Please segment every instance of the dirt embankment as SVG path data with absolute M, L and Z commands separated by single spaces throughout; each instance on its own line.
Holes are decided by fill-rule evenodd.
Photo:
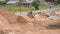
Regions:
M 11 14 L 8 10 L 4 9 L 0 9 L 0 34 L 60 34 L 60 30 L 57 29 L 57 30 L 53 28 L 53 30 L 51 29 L 52 30 L 45 28 L 48 27 L 50 26 L 48 25 L 53 25 L 60 24 L 60 20 L 59 19 L 55 20 L 50 20 L 52 19 L 47 18 L 47 15 L 44 16 L 44 15 L 37 14 L 33 17 L 35 18 L 30 18 L 27 16 L 23 14 L 18 13 L 14 14 Z M 55 27 L 54 25 L 53 27 Z M 24 24 L 21 24 L 22 23 Z M 12 24 L 13 24 L 13 25 L 12 26 Z
M 8 10 L 4 9 L 0 9 L 0 15 L 1 15 L 11 23 L 17 23 L 16 18 L 16 16 L 10 13 Z
M 31 19 L 27 16 L 23 14 L 17 13 L 14 14 L 17 16 L 17 22 L 20 23 L 24 23 L 31 22 Z

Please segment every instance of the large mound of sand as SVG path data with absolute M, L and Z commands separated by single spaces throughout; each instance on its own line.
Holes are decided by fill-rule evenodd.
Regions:
M 60 16 L 60 11 L 56 11 L 55 13 Z
M 32 22 L 31 21 L 31 19 L 26 15 L 18 13 L 15 13 L 15 14 L 17 17 L 17 22 L 22 23 Z
M 9 23 L 8 20 L 6 20 L 1 14 L 0 16 L 0 27 L 3 28 L 9 27 Z M 8 26 L 7 27 L 7 25 L 8 25 Z
M 17 23 L 16 18 L 16 16 L 10 13 L 8 10 L 4 9 L 0 9 L 0 15 L 1 15 L 11 23 Z
M 16 16 L 12 14 L 6 10 L 4 9 L 0 9 L 0 34 L 2 33 L 5 34 L 10 34 L 9 32 L 13 32 L 11 33 L 12 34 L 13 34 L 14 31 L 15 34 L 15 30 L 17 33 L 17 31 L 21 31 L 22 30 L 19 25 L 18 25 L 16 20 Z
M 50 25 L 57 24 L 57 23 L 60 24 L 60 20 L 58 19 L 57 20 L 52 20 L 43 15 L 39 15 L 39 14 L 35 15 L 35 17 L 33 18 L 33 20 L 27 16 L 23 14 L 17 13 L 15 15 L 10 13 L 8 10 L 5 9 L 0 9 L 0 34 L 60 34 L 60 30 L 48 30 L 48 29 L 43 30 L 40 27 L 42 27 L 44 29 L 46 27 Z M 21 24 L 19 23 L 23 23 L 24 25 Z M 37 27 L 37 24 L 39 27 Z M 29 23 L 27 23 L 28 21 Z M 13 23 L 13 24 L 10 24 Z M 31 23 L 30 22 L 31 22 Z M 34 23 L 33 23 L 34 22 Z M 17 24 L 18 23 L 18 24 Z M 26 24 L 25 23 L 26 23 Z M 43 27 L 44 27 L 44 28 Z
M 60 23 L 60 19 L 52 20 L 45 16 L 37 14 L 37 16 L 36 14 L 34 18 L 36 23 L 38 23 L 42 26 L 47 27 L 47 26 L 55 24 L 55 25 L 59 23 Z

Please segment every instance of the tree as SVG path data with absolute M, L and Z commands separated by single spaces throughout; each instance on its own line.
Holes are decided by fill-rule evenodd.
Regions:
M 58 0 L 58 1 L 60 5 L 60 0 Z
M 58 0 L 57 3 L 60 4 L 60 0 Z
M 32 5 L 35 9 L 35 10 L 39 10 L 39 0 L 33 0 Z
M 10 0 L 5 0 L 5 2 L 8 2 Z

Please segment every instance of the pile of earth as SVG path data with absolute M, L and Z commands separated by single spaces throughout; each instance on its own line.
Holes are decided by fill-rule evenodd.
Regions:
M 29 22 L 32 22 L 28 20 L 31 19 L 29 17 L 22 14 L 16 15 L 15 13 L 15 15 L 9 12 L 8 10 L 4 9 L 0 9 L 0 34 L 2 33 L 4 34 L 8 34 L 12 33 L 10 34 L 14 33 L 12 34 L 16 33 L 14 34 L 18 33 L 19 33 L 19 34 L 24 32 L 28 30 L 32 30 L 33 29 L 33 25 L 30 24 L 33 24 Z M 25 19 L 25 17 L 26 17 L 26 18 Z M 24 24 L 21 24 L 22 23 Z M 26 23 L 26 24 L 25 25 L 25 23 Z
M 24 23 L 31 22 L 33 20 L 31 18 L 26 15 L 18 13 L 15 13 L 15 14 L 17 18 L 17 22 L 20 23 Z
M 1 15 L 11 23 L 16 23 L 17 21 L 16 20 L 16 16 L 10 13 L 8 10 L 4 9 L 1 8 L 0 11 L 0 15 Z
M 51 19 L 47 18 L 46 14 L 45 16 L 41 14 L 37 14 L 33 17 L 35 18 L 31 18 L 23 14 L 17 13 L 13 14 L 7 10 L 5 9 L 0 8 L 0 34 L 60 34 L 60 30 L 51 30 L 46 28 L 47 26 L 48 28 L 50 24 L 51 25 L 55 24 L 53 25 L 60 24 L 60 19 L 53 20 L 50 18 Z
M 54 13 L 51 13 L 47 12 L 49 13 L 37 14 L 35 15 L 34 19 L 36 23 L 43 27 L 48 28 L 49 26 L 49 28 L 53 26 L 54 28 L 60 28 L 59 25 L 60 27 L 60 16 Z M 55 27 L 55 26 L 56 26 L 57 27 Z
M 55 13 L 60 16 L 60 11 L 56 11 Z

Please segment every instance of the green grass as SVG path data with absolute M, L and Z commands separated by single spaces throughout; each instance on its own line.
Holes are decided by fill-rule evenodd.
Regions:
M 58 6 L 52 6 L 52 8 L 59 8 L 60 6 L 56 5 Z
M 0 8 L 4 8 L 12 12 L 17 12 L 21 11 L 22 12 L 27 11 L 31 11 L 35 9 L 32 7 L 27 8 L 29 7 L 20 6 L 22 7 L 18 6 L 0 6 Z M 40 6 L 39 8 L 40 10 L 49 8 L 46 6 Z M 54 8 L 58 6 L 52 6 Z
M 46 6 L 40 6 L 39 8 L 40 10 L 49 8 Z
M 18 6 L 0 6 L 0 8 L 4 8 L 10 11 L 16 11 L 14 12 L 19 11 L 30 11 L 31 9 L 31 8 L 20 6 L 22 7 Z

